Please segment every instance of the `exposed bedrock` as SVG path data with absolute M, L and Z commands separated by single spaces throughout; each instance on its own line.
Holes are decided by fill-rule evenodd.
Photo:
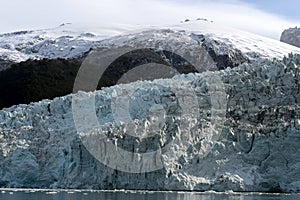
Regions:
M 291 28 L 284 30 L 281 36 L 280 41 L 300 48 L 300 28 L 296 28 L 298 27 L 294 28 Z

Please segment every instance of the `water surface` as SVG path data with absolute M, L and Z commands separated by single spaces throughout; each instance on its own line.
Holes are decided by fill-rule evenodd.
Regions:
M 219 200 L 229 199 L 232 200 L 287 200 L 296 200 L 300 199 L 300 194 L 276 194 L 254 193 L 233 193 L 231 192 L 227 193 L 205 192 L 204 193 L 198 192 L 163 192 L 141 191 L 99 191 L 77 190 L 42 190 L 20 189 L 0 189 L 0 200 L 157 200 L 155 199 L 164 200 L 212 200 L 210 199 Z

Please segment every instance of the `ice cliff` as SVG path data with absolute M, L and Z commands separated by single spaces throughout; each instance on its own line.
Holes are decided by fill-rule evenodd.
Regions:
M 95 107 L 97 116 L 104 134 L 101 139 L 113 142 L 116 147 L 127 151 L 144 153 L 156 151 L 163 148 L 162 154 L 159 158 L 164 167 L 152 172 L 142 172 L 147 165 L 140 167 L 142 173 L 127 173 L 110 168 L 95 158 L 76 130 L 72 110 L 72 99 L 86 93 L 80 93 L 24 105 L 17 105 L 0 111 L 0 187 L 73 188 L 112 189 L 186 190 L 280 191 L 286 192 L 300 191 L 300 64 L 300 56 L 291 55 L 282 61 L 275 60 L 249 64 L 245 63 L 236 68 L 219 71 L 175 76 L 174 78 L 140 82 L 110 87 L 87 95 L 95 95 Z M 133 129 L 116 120 L 113 103 L 116 98 L 121 98 L 131 93 L 129 101 L 132 106 L 129 112 L 137 127 Z M 161 130 L 146 138 L 139 138 L 132 136 L 151 126 L 156 121 L 146 116 L 150 112 L 165 112 Z M 118 152 L 108 155 L 109 151 L 96 136 L 97 132 L 84 132 L 84 127 L 82 134 L 88 137 L 95 137 L 95 144 L 100 146 L 99 153 L 106 159 L 106 164 L 115 163 L 118 168 L 123 163 L 118 161 Z M 212 84 L 213 76 L 223 84 Z M 182 101 L 189 106 L 189 112 L 181 105 Z M 140 159 L 132 156 L 132 162 Z M 116 114 L 123 115 L 121 111 Z

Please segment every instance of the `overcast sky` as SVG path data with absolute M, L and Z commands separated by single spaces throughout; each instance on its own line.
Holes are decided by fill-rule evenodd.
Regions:
M 208 0 L 109 0 L 0 0 L 1 5 L 0 10 L 0 32 L 6 32 L 31 29 L 55 27 L 63 23 L 75 23 L 94 25 L 113 23 L 146 24 L 175 24 L 186 19 L 207 18 L 226 25 L 278 39 L 282 31 L 287 28 L 296 26 L 300 26 L 300 0 Z

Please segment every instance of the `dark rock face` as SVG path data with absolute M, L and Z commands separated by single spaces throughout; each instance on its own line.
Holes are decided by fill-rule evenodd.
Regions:
M 292 28 L 285 30 L 284 31 L 281 36 L 280 41 L 300 48 L 300 28 L 295 27 L 297 28 Z
M 26 104 L 44 99 L 52 99 L 56 97 L 63 96 L 72 93 L 76 76 L 82 62 L 82 60 L 76 59 L 69 60 L 61 59 L 55 59 L 51 60 L 47 59 L 41 60 L 30 60 L 18 64 L 14 64 L 8 69 L 0 72 L 0 91 L 3 95 L 0 100 L 0 108 L 8 107 L 19 104 Z M 117 84 L 118 80 L 127 72 L 136 66 L 149 63 L 158 63 L 173 67 L 178 70 L 178 72 L 186 74 L 196 72 L 192 65 L 188 63 L 182 58 L 174 54 L 166 52 L 157 52 L 150 49 L 146 49 L 135 52 L 131 52 L 122 56 L 111 64 L 104 73 L 99 82 L 97 89 L 101 89 L 103 87 L 108 87 Z
M 199 44 L 203 46 L 208 52 L 216 64 L 219 70 L 220 70 L 224 69 L 228 67 L 232 68 L 237 66 L 243 63 L 250 63 L 250 60 L 239 50 L 225 45 L 215 40 L 208 38 L 207 38 L 203 35 L 199 34 L 201 35 L 192 34 L 192 36 L 191 37 L 196 39 L 196 40 L 200 42 Z
M 207 49 L 209 53 L 209 54 L 213 59 L 215 61 L 218 68 L 220 70 L 224 69 L 228 67 L 236 67 L 242 63 L 248 62 L 247 63 L 251 62 L 238 50 L 235 51 L 228 49 L 228 51 L 224 54 L 223 55 L 217 54 L 215 50 L 216 46 L 208 47 L 210 46 L 205 46 Z
M 1 60 L 0 58 L 0 72 L 7 69 L 11 67 L 12 63 L 13 65 L 14 63 L 4 60 Z
M 123 75 L 136 67 L 146 64 L 152 63 L 159 64 L 175 69 L 178 73 L 182 74 L 195 73 L 197 72 L 193 65 L 180 56 L 171 52 L 165 51 L 158 51 L 154 49 L 141 49 L 135 50 L 130 52 L 123 55 L 119 58 L 114 61 L 104 72 L 99 82 L 98 90 L 102 87 L 108 87 L 114 85 L 116 85 Z M 174 75 L 167 77 L 163 74 L 157 74 L 156 79 L 163 78 L 170 78 L 174 76 Z M 129 83 L 128 81 L 125 83 Z M 145 75 L 142 76 L 145 77 Z M 129 81 L 132 82 L 134 81 Z
M 28 61 L 16 64 L 13 64 L 10 68 L 0 72 L 0 90 L 1 94 L 0 103 L 0 108 L 9 107 L 13 105 L 22 104 L 27 104 L 31 102 L 39 101 L 43 99 L 52 99 L 59 96 L 63 96 L 71 93 L 76 75 L 81 63 L 81 60 L 62 60 L 64 59 L 52 60 L 45 59 L 43 60 L 28 60 Z

